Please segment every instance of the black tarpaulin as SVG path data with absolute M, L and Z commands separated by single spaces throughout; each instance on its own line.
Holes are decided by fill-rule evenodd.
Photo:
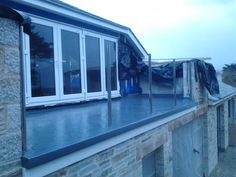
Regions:
M 212 96 L 213 95 L 219 94 L 219 86 L 218 81 L 216 76 L 216 72 L 214 67 L 212 64 L 204 62 L 203 60 L 196 59 L 189 61 L 184 61 L 187 62 L 192 62 L 194 63 L 195 71 L 195 78 L 198 82 L 197 78 L 199 78 L 199 80 L 205 87 L 209 92 Z M 173 86 L 173 69 L 174 63 L 172 62 L 170 63 L 153 67 L 152 70 L 152 74 L 153 80 L 159 84 L 160 84 L 168 86 Z M 176 78 L 184 77 L 183 76 L 183 63 L 185 62 L 176 62 L 175 64 L 176 68 L 175 73 L 176 71 Z

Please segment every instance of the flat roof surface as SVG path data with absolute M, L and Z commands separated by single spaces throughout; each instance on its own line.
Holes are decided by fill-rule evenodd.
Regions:
M 169 116 L 189 108 L 195 106 L 195 103 L 189 99 L 177 98 L 177 105 L 174 106 L 173 96 L 163 96 L 153 95 L 153 112 L 151 113 L 150 111 L 148 95 L 132 95 L 127 97 L 117 98 L 112 100 L 112 122 L 111 126 L 108 126 L 107 105 L 107 100 L 89 102 L 81 104 L 61 106 L 57 107 L 34 110 L 30 110 L 26 112 L 27 150 L 23 156 L 23 166 L 26 168 L 31 168 L 70 153 L 74 152 L 123 133 L 141 126 Z
M 236 88 L 233 87 L 229 85 L 224 83 L 225 82 L 219 81 L 219 85 L 220 93 L 219 98 L 223 98 L 233 94 L 236 94 Z

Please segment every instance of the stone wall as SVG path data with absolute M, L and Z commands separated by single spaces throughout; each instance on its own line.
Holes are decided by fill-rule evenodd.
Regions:
M 203 160 L 204 164 L 203 169 L 205 176 L 209 176 L 210 174 L 216 166 L 218 161 L 218 155 L 217 136 L 217 122 L 216 107 L 214 106 L 210 106 L 212 107 L 208 107 L 208 110 L 206 116 L 203 117 L 203 139 L 204 137 L 203 146 Z
M 20 161 L 22 154 L 21 126 L 21 94 L 20 90 L 21 86 L 20 79 L 20 63 L 19 40 L 19 27 L 18 23 L 10 19 L 0 18 L 0 176 L 21 176 L 21 161 Z
M 190 65 L 190 70 L 191 71 L 190 76 L 191 79 L 190 84 L 191 87 L 190 92 L 192 99 L 197 103 L 198 103 L 199 106 L 203 106 L 208 103 L 208 98 L 207 91 L 203 84 L 201 80 L 202 79 L 197 76 L 199 75 L 195 75 L 195 70 L 194 63 L 192 62 L 188 64 Z
M 203 125 L 202 127 L 203 121 L 202 117 L 201 115 L 198 119 L 194 119 L 194 120 L 179 128 L 174 130 L 173 133 L 173 142 L 172 140 L 173 148 L 173 171 L 174 177 L 197 177 L 202 176 L 203 172 L 202 158 L 203 158 L 202 152 L 203 146 Z
M 230 119 L 229 124 L 229 145 L 232 146 L 236 146 L 236 97 L 233 98 L 234 102 L 234 108 L 233 115 Z
M 228 114 L 228 102 L 226 101 L 224 102 L 220 105 L 219 105 L 221 110 L 220 113 L 220 124 L 219 128 L 220 138 L 220 142 L 219 146 L 220 150 L 225 151 L 227 148 L 229 144 L 229 137 L 228 124 L 229 126 L 228 119 L 229 121 Z
M 224 142 L 223 146 L 223 149 L 226 150 L 228 148 L 229 144 L 229 118 L 228 114 L 229 116 L 228 109 L 228 101 L 225 101 L 224 104 L 224 113 L 223 117 L 224 115 L 223 122 L 223 127 L 224 125 L 223 132 L 223 144 Z
M 163 152 L 158 154 L 162 155 L 162 160 L 158 162 L 158 166 L 162 167 L 160 172 L 159 170 L 160 177 L 172 177 L 172 155 L 170 150 L 172 141 L 171 140 L 171 135 L 168 131 L 168 126 L 162 126 L 140 135 L 106 150 L 81 161 L 75 164 L 48 175 L 48 177 L 65 176 L 72 177 L 76 176 L 85 177 L 101 177 L 105 176 L 110 177 L 142 177 L 142 158 L 151 152 L 155 151 L 163 144 Z
M 88 158 L 50 174 L 46 177 L 57 177 L 61 176 L 68 177 L 76 177 L 74 176 L 84 177 L 143 177 L 142 172 L 143 168 L 142 163 L 142 159 L 148 154 L 154 151 L 157 151 L 157 177 L 173 177 L 173 164 L 172 131 L 198 118 L 205 113 L 205 109 L 198 109 L 179 118 L 175 120 L 144 133 L 108 149 L 105 150 Z

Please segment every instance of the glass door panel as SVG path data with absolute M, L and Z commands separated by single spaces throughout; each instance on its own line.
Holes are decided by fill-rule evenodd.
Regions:
M 55 71 L 54 50 L 53 29 L 52 27 L 47 26 L 39 24 L 32 23 L 31 25 L 30 42 L 30 60 L 31 82 L 31 97 L 36 97 L 55 96 L 56 94 Z
M 62 57 L 62 62 L 63 82 L 63 91 L 64 95 L 74 94 L 78 94 L 82 92 L 81 81 L 81 71 L 80 50 L 80 34 L 78 33 L 73 32 L 64 30 L 61 30 L 61 37 Z
M 87 87 L 87 92 L 89 93 L 100 92 L 102 91 L 101 76 L 101 65 L 100 46 L 100 38 L 95 37 L 86 35 L 85 38 L 85 45 L 86 61 Z
M 109 66 L 109 62 L 110 63 L 111 75 L 111 90 L 113 91 L 118 89 L 117 86 L 117 64 L 116 47 L 116 42 L 107 40 L 104 40 L 105 57 L 106 74 L 106 77 L 107 75 L 107 70 Z M 107 89 L 107 77 L 106 78 L 106 91 Z

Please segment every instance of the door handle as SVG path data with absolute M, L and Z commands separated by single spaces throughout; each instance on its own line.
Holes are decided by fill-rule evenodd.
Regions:
M 194 147 L 193 152 L 199 154 L 201 153 L 196 149 Z

